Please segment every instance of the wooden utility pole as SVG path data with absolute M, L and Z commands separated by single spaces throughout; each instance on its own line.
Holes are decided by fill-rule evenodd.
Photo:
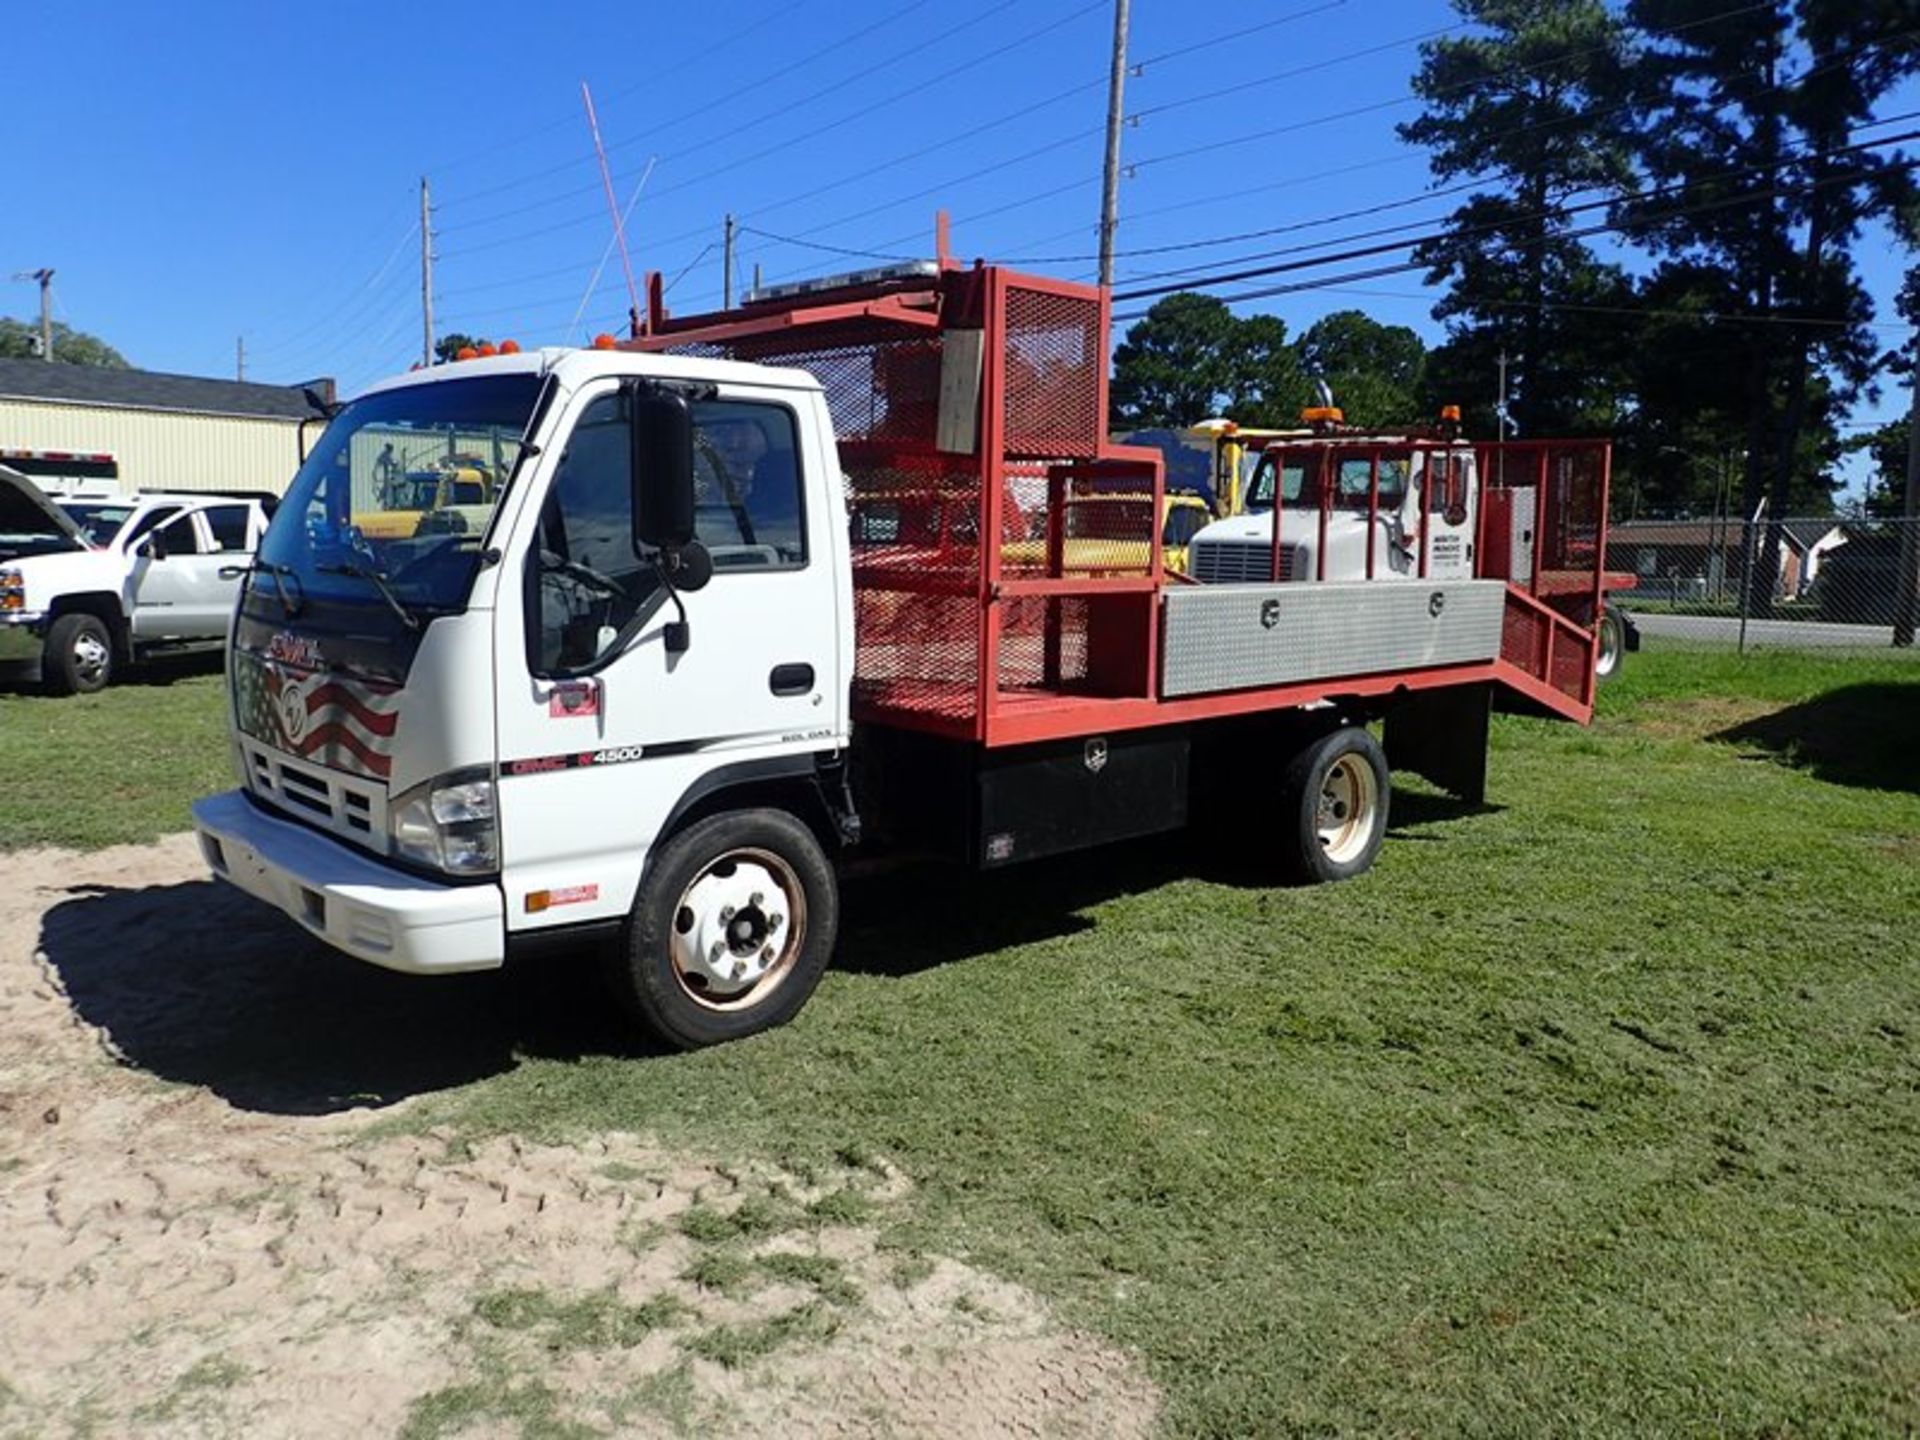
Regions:
M 423 344 L 421 365 L 429 368 L 434 362 L 434 346 L 435 342 L 433 308 L 431 207 L 429 183 L 423 175 L 420 182 L 420 217 Z
M 723 309 L 733 309 L 735 244 L 737 229 L 735 219 L 730 213 L 724 217 L 723 238 Z
M 1110 288 L 1113 278 L 1113 258 L 1117 213 L 1124 106 L 1123 96 L 1129 23 L 1129 0 L 1115 0 L 1113 42 L 1110 73 L 1099 256 L 1099 284 Z

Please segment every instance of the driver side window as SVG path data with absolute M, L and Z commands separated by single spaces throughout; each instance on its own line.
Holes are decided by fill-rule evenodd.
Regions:
M 637 552 L 633 539 L 631 452 L 626 398 L 619 391 L 592 400 L 569 437 L 540 517 L 537 558 L 536 667 L 540 674 L 573 673 L 599 664 L 634 617 L 650 610 L 662 594 L 652 555 Z M 806 554 L 796 417 L 785 406 L 714 399 L 693 404 L 695 532 L 712 556 L 717 577 L 804 566 Z
M 573 671 L 593 666 L 660 586 L 650 557 L 642 557 L 633 545 L 631 455 L 625 396 L 615 392 L 592 401 L 569 437 L 540 518 L 536 562 L 537 579 L 538 669 L 542 674 Z

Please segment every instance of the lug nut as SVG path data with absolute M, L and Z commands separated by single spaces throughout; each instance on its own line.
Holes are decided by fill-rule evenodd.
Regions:
M 755 892 L 750 895 L 749 905 L 756 908 L 763 906 L 765 896 L 762 892 Z
M 736 962 L 732 971 L 732 978 L 737 981 L 743 978 L 745 974 L 746 967 L 744 962 Z
M 760 958 L 763 962 L 767 962 L 771 960 L 774 954 L 774 947 L 770 945 L 764 947 L 760 953 Z
M 735 907 L 728 905 L 721 908 L 719 917 L 722 923 L 730 922 L 737 913 Z
M 783 922 L 784 917 L 777 912 L 768 916 L 767 923 L 769 931 L 777 930 Z
M 709 956 L 711 962 L 718 963 L 725 952 L 724 942 L 717 941 L 710 947 Z

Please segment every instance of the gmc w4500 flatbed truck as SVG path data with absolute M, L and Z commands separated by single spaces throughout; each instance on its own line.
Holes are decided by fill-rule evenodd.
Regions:
M 1396 471 L 1395 485 L 1475 487 L 1397 509 L 1450 535 L 1395 534 L 1396 556 L 1351 581 L 1294 572 L 1239 584 L 1170 583 L 1156 529 L 1166 490 L 1159 455 L 1107 440 L 1108 297 L 1099 290 L 945 259 L 769 295 L 717 315 L 668 317 L 657 296 L 634 339 L 440 365 L 375 387 L 343 408 L 309 454 L 261 545 L 234 620 L 229 666 L 236 789 L 194 807 L 210 867 L 349 955 L 406 972 L 475 971 L 550 943 L 599 944 L 634 1015 L 671 1044 L 691 1047 L 743 1036 L 794 1016 L 834 950 L 843 860 L 933 853 L 987 868 L 1184 826 L 1210 788 L 1224 790 L 1260 852 L 1308 880 L 1344 879 L 1370 866 L 1388 823 L 1389 759 L 1471 799 L 1483 793 L 1489 708 L 1496 702 L 1578 722 L 1589 718 L 1605 536 L 1605 445 L 1535 443 L 1472 469 Z M 379 456 L 427 440 L 449 452 L 503 456 L 502 482 L 465 531 L 379 536 Z M 1503 512 L 1498 475 L 1524 480 L 1535 535 L 1524 567 L 1494 544 L 1469 561 L 1459 527 L 1434 511 Z M 1111 491 L 1153 497 L 1107 561 L 1064 532 L 1071 496 Z

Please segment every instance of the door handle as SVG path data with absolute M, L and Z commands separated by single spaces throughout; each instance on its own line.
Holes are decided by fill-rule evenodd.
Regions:
M 772 694 L 783 697 L 803 695 L 811 691 L 814 685 L 815 673 L 811 664 L 800 662 L 792 662 L 775 666 L 770 674 L 769 683 Z

